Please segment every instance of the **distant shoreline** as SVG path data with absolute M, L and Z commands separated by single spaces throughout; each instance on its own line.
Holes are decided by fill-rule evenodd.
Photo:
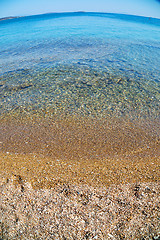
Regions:
M 18 18 L 20 18 L 20 16 L 16 16 L 18 17 L 8 17 L 0 18 L 0 21 L 8 20 Z
M 28 17 L 39 16 L 52 14 L 56 14 L 69 13 L 95 13 L 110 14 L 108 15 L 112 14 L 123 15 L 127 15 L 133 17 L 141 17 L 148 18 L 149 20 L 153 19 L 160 20 L 160 18 L 153 17 L 147 16 L 136 15 L 121 13 L 100 12 L 91 12 L 81 11 L 78 11 L 74 12 L 51 12 L 47 13 L 35 14 L 31 15 L 17 16 L 12 16 L 0 18 L 0 21 L 9 20 L 19 18 Z

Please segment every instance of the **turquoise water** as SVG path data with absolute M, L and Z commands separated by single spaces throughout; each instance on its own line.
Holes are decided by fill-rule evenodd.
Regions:
M 10 20 L 0 21 L 0 116 L 4 117 L 9 114 L 26 115 L 36 114 L 45 116 L 47 115 L 52 116 L 62 114 L 76 114 L 96 116 L 126 116 L 159 117 L 160 83 L 160 19 L 148 18 L 117 14 L 91 13 L 62 13 L 58 14 L 48 14 L 36 16 L 24 17 Z

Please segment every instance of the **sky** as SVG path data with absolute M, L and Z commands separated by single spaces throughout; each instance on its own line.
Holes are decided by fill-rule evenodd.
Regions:
M 13 16 L 18 16 L 35 15 L 44 13 L 55 12 L 73 12 L 78 11 L 99 12 L 122 13 L 127 14 L 143 16 L 159 18 L 160 20 L 160 0 L 77 0 L 22 0 L 0 0 L 0 18 L 4 17 Z

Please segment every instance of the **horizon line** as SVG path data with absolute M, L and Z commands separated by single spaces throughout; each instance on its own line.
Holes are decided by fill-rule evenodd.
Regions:
M 160 20 L 160 18 L 148 16 L 140 15 L 126 13 L 118 12 L 104 12 L 90 11 L 92 12 L 88 11 L 83 11 L 83 10 L 81 11 L 74 11 L 66 12 L 68 11 L 64 12 L 50 12 L 35 14 L 28 15 L 16 16 L 17 15 L 13 16 L 9 16 L 0 18 L 0 21 L 10 20 L 11 19 L 22 18 L 36 16 L 40 16 L 50 14 L 60 14 L 67 13 L 65 14 L 70 13 L 93 13 L 106 14 L 110 14 L 125 15 L 132 16 L 141 17 Z

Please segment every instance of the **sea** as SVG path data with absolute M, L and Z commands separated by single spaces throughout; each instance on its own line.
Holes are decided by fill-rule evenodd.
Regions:
M 114 154 L 119 151 L 124 153 L 128 149 L 134 149 L 148 144 L 154 139 L 158 139 L 160 134 L 159 126 L 160 102 L 160 19 L 145 17 L 108 13 L 77 12 L 73 13 L 52 13 L 40 15 L 22 17 L 0 21 L 0 103 L 1 141 L 2 151 L 21 152 L 30 152 L 39 151 L 45 154 L 54 153 L 54 146 L 64 145 L 71 149 L 66 157 L 83 155 L 90 157 L 101 155 L 105 156 L 108 152 Z M 64 148 L 56 151 L 56 157 L 61 151 L 61 158 L 66 156 Z M 102 147 L 109 142 L 110 149 Z M 118 150 L 112 146 L 117 143 Z M 120 148 L 119 138 L 123 143 Z M 74 154 L 71 153 L 74 145 Z M 86 149 L 85 153 L 81 150 Z

